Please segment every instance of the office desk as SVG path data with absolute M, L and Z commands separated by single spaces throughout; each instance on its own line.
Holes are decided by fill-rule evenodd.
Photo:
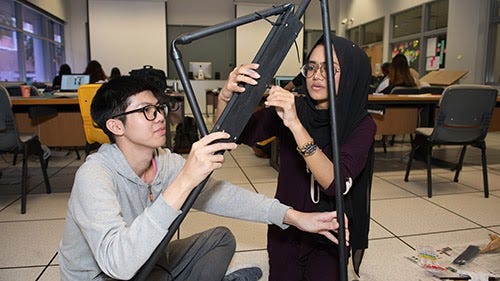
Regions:
M 19 132 L 38 132 L 41 142 L 50 147 L 76 147 L 85 146 L 85 138 L 78 100 L 77 98 L 55 98 L 33 97 L 28 98 L 16 97 L 11 97 L 13 111 L 15 116 Z M 55 109 L 57 113 L 39 117 L 30 118 L 29 111 L 36 107 L 46 107 L 51 110 Z

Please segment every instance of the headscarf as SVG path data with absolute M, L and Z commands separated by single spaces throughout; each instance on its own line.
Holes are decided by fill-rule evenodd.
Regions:
M 351 41 L 334 35 L 332 42 L 334 50 L 337 56 L 341 71 L 338 89 L 335 97 L 337 130 L 340 145 L 345 143 L 350 133 L 355 130 L 360 123 L 368 114 L 366 109 L 371 75 L 371 67 L 367 55 Z M 365 168 L 355 180 L 350 192 L 344 197 L 345 207 L 349 210 L 351 219 L 350 224 L 350 238 L 354 270 L 359 276 L 359 268 L 364 252 L 368 245 L 368 238 L 370 215 L 370 193 L 373 170 L 373 146 L 369 154 Z M 329 110 L 316 110 L 314 100 L 307 94 L 305 97 L 296 99 L 297 114 L 302 123 L 316 143 L 322 149 L 328 147 L 331 152 L 331 138 Z M 328 198 L 326 205 L 334 206 L 334 198 Z M 322 36 L 311 50 L 313 50 L 317 45 L 324 44 Z M 326 155 L 332 160 L 332 155 Z M 322 200 L 327 197 L 322 196 Z
M 333 41 L 334 50 L 337 56 L 340 65 L 341 71 L 339 84 L 335 102 L 336 104 L 336 117 L 338 128 L 337 128 L 340 144 L 342 145 L 350 134 L 368 114 L 366 108 L 371 71 L 370 64 L 368 58 L 364 52 L 352 42 L 342 37 L 334 36 Z M 311 136 L 320 147 L 330 144 L 330 139 L 329 114 L 328 110 L 316 110 L 314 102 L 310 96 L 306 94 L 305 98 L 298 98 L 296 102 L 297 113 L 300 120 Z M 312 50 L 317 46 L 324 43 L 322 36 L 315 44 Z M 307 58 L 308 61 L 310 54 Z

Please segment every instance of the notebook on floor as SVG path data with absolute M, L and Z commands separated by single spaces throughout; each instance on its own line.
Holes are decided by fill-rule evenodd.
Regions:
M 70 74 L 68 75 L 63 75 L 61 79 L 61 87 L 58 91 L 53 94 L 54 96 L 63 97 L 77 97 L 77 91 L 80 86 L 84 84 L 88 84 L 90 80 L 90 76 L 89 75 L 77 74 Z

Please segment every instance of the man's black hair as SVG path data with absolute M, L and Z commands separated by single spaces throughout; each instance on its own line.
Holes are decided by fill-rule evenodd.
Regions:
M 114 135 L 106 128 L 106 121 L 116 114 L 123 113 L 130 103 L 130 97 L 144 91 L 151 91 L 158 100 L 159 102 L 163 102 L 164 98 L 163 94 L 159 92 L 155 86 L 143 79 L 126 76 L 121 76 L 104 83 L 98 90 L 91 103 L 91 114 L 92 118 L 97 124 L 106 134 L 110 138 L 111 142 L 115 141 Z M 126 116 L 119 117 L 119 119 L 125 122 Z

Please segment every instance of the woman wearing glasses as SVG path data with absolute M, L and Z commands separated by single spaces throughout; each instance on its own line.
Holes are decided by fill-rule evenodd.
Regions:
M 298 96 L 278 86 L 271 87 L 265 104 L 267 108 L 254 113 L 238 141 L 251 146 L 257 141 L 276 135 L 280 143 L 280 164 L 276 198 L 298 210 L 307 212 L 334 209 L 334 168 L 338 168 L 347 187 L 343 191 L 345 205 L 349 223 L 350 241 L 355 265 L 358 269 L 363 250 L 367 247 L 369 214 L 369 188 L 371 184 L 371 164 L 372 146 L 376 128 L 375 124 L 365 109 L 370 80 L 370 63 L 365 53 L 351 42 L 339 37 L 334 37 L 333 42 L 334 49 L 333 64 L 336 94 L 336 111 L 340 149 L 340 167 L 334 167 L 332 160 L 331 132 L 329 118 L 329 104 L 326 74 L 325 50 L 322 38 L 315 44 L 301 71 L 306 81 L 307 95 Z M 270 225 L 268 231 L 268 247 L 270 270 L 269 280 L 318 280 L 338 280 L 338 259 L 337 246 L 318 235 L 305 232 L 293 227 L 284 230 Z M 254 85 L 259 82 L 258 64 L 247 64 L 235 68 L 230 74 L 227 82 L 218 96 L 218 114 L 222 112 L 233 93 L 245 91 L 238 83 L 248 83 Z

